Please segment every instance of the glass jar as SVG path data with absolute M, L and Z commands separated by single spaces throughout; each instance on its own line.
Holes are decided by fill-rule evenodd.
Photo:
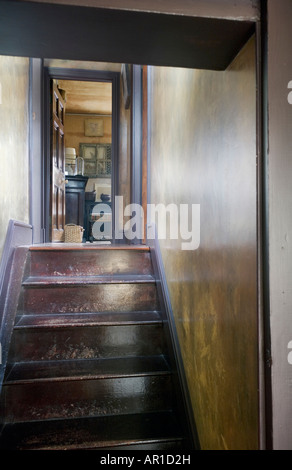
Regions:
M 84 173 L 84 159 L 81 157 L 77 157 L 76 160 L 76 174 L 78 175 L 82 175 L 83 177 Z

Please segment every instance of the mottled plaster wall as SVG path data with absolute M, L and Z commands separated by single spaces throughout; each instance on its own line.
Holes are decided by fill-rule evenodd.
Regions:
M 256 449 L 258 445 L 257 323 L 257 244 L 256 221 L 256 105 L 255 42 L 252 38 L 226 72 L 203 71 L 154 67 L 150 69 L 151 83 L 151 122 L 150 139 L 151 169 L 151 203 L 201 204 L 201 241 L 199 249 L 194 251 L 181 251 L 181 240 L 160 240 L 162 255 L 195 417 L 202 449 Z
M 29 222 L 29 191 L 28 187 L 29 175 L 29 134 L 28 111 L 29 73 L 29 59 L 16 57 L 0 56 L 0 82 L 1 86 L 0 109 L 0 179 L 1 183 L 0 190 L 0 257 L 1 257 L 9 220 L 14 219 L 27 223 Z
M 65 147 L 71 147 L 75 148 L 78 155 L 80 154 L 80 143 L 95 143 L 106 144 L 111 143 L 112 139 L 112 120 L 111 116 L 104 116 L 102 117 L 104 129 L 103 132 L 103 136 L 99 137 L 91 137 L 85 136 L 84 130 L 85 124 L 85 120 L 93 116 L 80 115 L 76 114 L 66 114 L 65 125 Z

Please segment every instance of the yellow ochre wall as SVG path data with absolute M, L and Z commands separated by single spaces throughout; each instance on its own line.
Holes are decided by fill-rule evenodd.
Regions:
M 183 358 L 201 448 L 206 450 L 237 449 L 258 449 L 257 309 L 257 241 L 256 108 L 255 41 L 252 37 L 226 71 L 222 72 L 156 67 L 150 67 L 151 128 L 150 133 L 151 176 L 151 203 L 200 204 L 200 247 L 195 251 L 181 251 L 181 240 L 160 240 L 166 276 Z
M 29 59 L 25 58 L 4 56 L 0 56 L 0 85 L 1 89 L 0 98 L 0 179 L 1 183 L 0 190 L 0 259 L 1 257 L 9 220 L 12 219 L 27 223 L 29 222 L 29 120 L 28 116 L 29 102 L 28 96 L 29 86 Z
M 104 135 L 101 137 L 88 137 L 84 135 L 84 128 L 86 119 L 91 118 L 91 116 L 84 116 L 68 114 L 65 118 L 65 147 L 72 147 L 76 149 L 77 155 L 80 155 L 80 143 L 100 143 L 102 144 L 111 143 L 112 139 L 112 120 L 111 116 L 107 117 L 102 117 L 104 125 Z

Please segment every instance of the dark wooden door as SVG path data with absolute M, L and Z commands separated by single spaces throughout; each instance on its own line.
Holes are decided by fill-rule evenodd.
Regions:
M 65 212 L 65 155 L 64 126 L 65 103 L 57 86 L 54 80 L 52 80 L 51 85 L 51 208 L 50 212 L 51 216 L 51 242 L 59 242 L 64 240 Z

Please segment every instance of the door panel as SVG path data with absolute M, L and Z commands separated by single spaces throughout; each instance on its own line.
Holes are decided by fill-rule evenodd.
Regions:
M 56 84 L 52 79 L 51 86 L 51 242 L 59 242 L 64 241 L 65 211 L 65 156 L 64 133 L 64 117 L 65 103 Z

